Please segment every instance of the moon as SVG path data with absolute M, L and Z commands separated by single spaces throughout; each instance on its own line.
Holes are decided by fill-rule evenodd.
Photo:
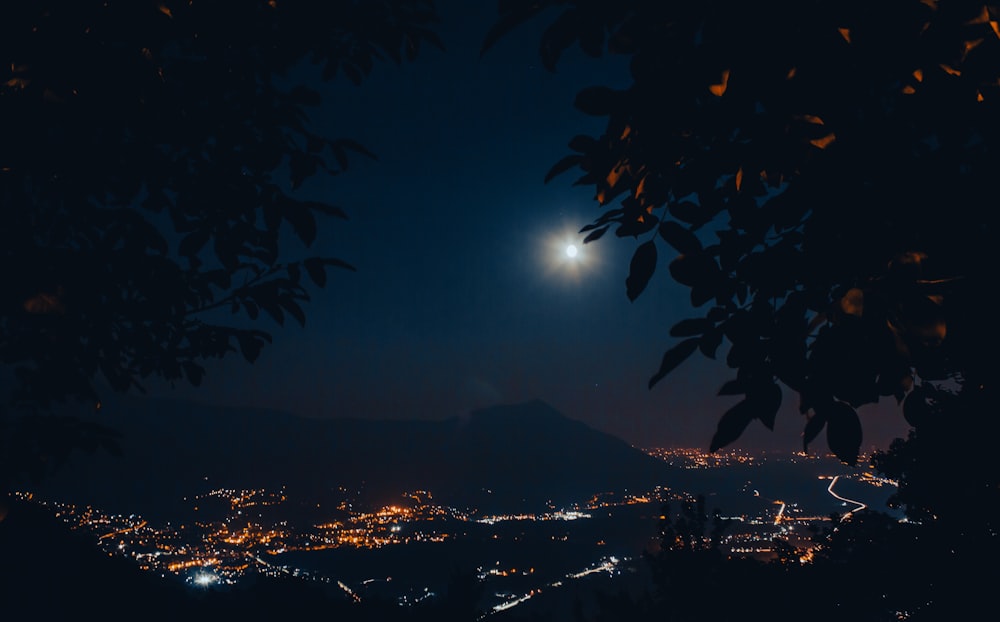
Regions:
M 580 284 L 585 278 L 595 275 L 601 264 L 599 255 L 594 253 L 572 227 L 565 226 L 560 229 L 540 232 L 538 236 L 538 260 L 543 271 L 547 276 L 572 284 Z

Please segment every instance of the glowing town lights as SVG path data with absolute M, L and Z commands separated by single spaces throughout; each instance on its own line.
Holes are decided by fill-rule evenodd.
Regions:
M 656 485 L 653 490 L 603 491 L 561 508 L 553 499 L 546 502 L 544 511 L 485 514 L 476 509 L 458 509 L 430 502 L 431 493 L 423 490 L 402 493 L 406 502 L 362 509 L 346 501 L 335 503 L 343 513 L 307 526 L 290 525 L 288 520 L 267 519 L 249 508 L 286 503 L 286 491 L 220 488 L 186 499 L 191 504 L 202 503 L 201 519 L 185 525 L 154 525 L 139 515 L 106 513 L 89 506 L 39 501 L 61 519 L 94 535 L 98 545 L 107 555 L 133 558 L 141 569 L 163 576 L 180 576 L 188 586 L 203 588 L 219 585 L 234 585 L 250 574 L 272 577 L 293 576 L 336 585 L 334 577 L 282 564 L 284 553 L 345 547 L 371 549 L 414 542 L 439 543 L 468 537 L 489 525 L 514 522 L 567 521 L 550 540 L 582 543 L 569 523 L 585 523 L 618 507 L 637 505 L 644 516 L 665 521 L 669 515 L 660 511 L 661 503 L 694 499 L 684 491 Z M 743 494 L 769 502 L 760 513 L 723 516 L 737 525 L 720 543 L 729 555 L 773 559 L 772 539 L 778 534 L 792 545 L 801 564 L 812 562 L 814 545 L 804 530 L 817 523 L 834 520 L 828 515 L 805 511 L 794 500 L 769 499 L 770 487 L 757 490 L 749 479 L 743 484 Z M 801 452 L 771 456 L 738 450 L 708 453 L 697 448 L 652 448 L 645 453 L 682 469 L 712 469 L 745 465 L 759 466 L 771 461 L 816 461 L 825 457 Z M 495 595 L 502 601 L 492 606 L 497 610 L 509 609 L 542 592 L 574 580 L 597 574 L 621 574 L 619 557 L 607 555 L 591 565 L 563 576 L 562 580 Z M 870 473 L 852 475 L 819 475 L 817 486 L 842 505 L 856 505 L 842 519 L 863 508 L 863 503 L 837 495 L 834 487 L 848 479 L 877 489 L 897 483 Z M 489 570 L 477 569 L 478 579 L 513 583 L 512 577 L 537 576 L 531 566 L 498 563 Z M 523 529 L 515 525 L 490 530 L 495 541 Z M 345 594 L 354 601 L 365 595 L 352 582 Z M 428 593 L 400 597 L 408 606 L 428 597 Z M 15 492 L 18 499 L 31 500 L 31 492 Z M 615 541 L 595 543 L 613 550 Z M 569 241 L 549 250 L 563 252 Z M 587 538 L 585 544 L 593 547 L 594 540 Z M 585 249 L 580 251 L 583 258 L 590 258 Z

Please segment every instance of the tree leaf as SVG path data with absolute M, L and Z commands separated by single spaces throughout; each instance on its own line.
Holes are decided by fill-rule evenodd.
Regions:
M 737 379 L 726 381 L 716 394 L 720 396 L 742 395 L 746 393 L 746 390 L 743 382 Z
M 248 300 L 244 300 L 243 305 L 247 313 L 248 317 L 252 320 L 256 320 L 259 314 L 259 309 L 256 303 Z
M 359 85 L 362 83 L 364 76 L 361 70 L 354 64 L 348 62 L 344 62 L 340 64 L 340 66 L 344 73 L 354 85 Z
M 304 327 L 306 321 L 305 314 L 302 308 L 293 300 L 286 298 L 281 300 L 280 304 L 286 311 L 296 319 L 300 326 Z
M 557 17 L 542 34 L 539 53 L 543 64 L 549 71 L 555 71 L 556 65 L 563 51 L 569 47 L 580 35 L 581 26 L 580 11 L 573 8 L 569 8 Z
M 705 332 L 699 340 L 699 348 L 704 355 L 711 359 L 715 359 L 717 351 L 723 339 L 724 333 L 721 327 L 715 327 Z
M 237 332 L 236 337 L 242 354 L 248 362 L 253 363 L 258 358 L 263 346 L 263 341 L 259 340 L 254 334 L 247 332 Z
M 708 330 L 713 328 L 714 324 L 705 318 L 692 318 L 682 320 L 674 324 L 670 331 L 670 336 L 677 337 L 685 337 L 704 334 Z
M 653 386 L 661 380 L 681 363 L 685 360 L 697 349 L 698 338 L 689 338 L 679 343 L 665 353 L 662 360 L 658 372 L 651 377 L 648 383 L 648 388 L 652 389 Z
M 671 215 L 681 221 L 692 225 L 699 226 L 707 222 L 711 219 L 711 213 L 704 209 L 699 205 L 690 201 L 673 202 L 668 205 L 668 209 Z
M 593 231 L 586 236 L 582 242 L 586 244 L 599 239 L 608 231 L 610 226 L 609 225 Z
M 610 88 L 602 86 L 595 86 L 583 89 L 577 95 L 575 99 L 575 106 L 584 113 L 595 116 L 608 116 L 613 110 L 618 97 L 619 93 Z
M 743 400 L 732 407 L 721 417 L 710 445 L 710 452 L 714 452 L 721 448 L 726 446 L 738 439 L 751 421 L 755 416 L 754 411 L 748 400 Z
M 808 446 L 819 434 L 823 429 L 826 424 L 826 417 L 819 413 L 813 410 L 813 414 L 808 419 L 803 431 L 803 451 L 808 451 Z
M 210 231 L 203 228 L 194 231 L 183 238 L 179 244 L 178 249 L 178 253 L 182 256 L 189 257 L 193 257 L 197 255 L 208 241 L 210 237 Z
M 289 91 L 288 96 L 291 101 L 299 105 L 314 106 L 319 106 L 322 100 L 319 92 L 313 89 L 301 85 L 297 85 Z
M 655 270 L 657 255 L 655 243 L 651 240 L 640 245 L 636 250 L 631 261 L 629 274 L 626 280 L 626 292 L 629 299 L 633 301 L 639 296 L 646 287 Z
M 690 294 L 690 299 L 692 306 L 696 308 L 701 306 L 715 298 L 716 298 L 716 292 L 714 287 L 704 284 L 692 286 Z
M 815 410 L 827 419 L 827 440 L 830 450 L 843 462 L 852 466 L 856 465 L 862 440 L 862 427 L 856 411 L 846 403 L 838 401 L 834 401 L 816 405 Z
M 302 151 L 293 151 L 289 157 L 289 177 L 292 188 L 298 188 L 308 178 L 315 174 L 320 160 L 315 156 Z
M 319 258 L 308 258 L 304 260 L 303 264 L 313 283 L 320 287 L 324 287 L 326 283 L 326 277 L 324 263 Z
M 342 260 L 335 258 L 329 257 L 320 258 L 323 264 L 327 266 L 331 266 L 344 269 L 351 271 L 356 271 L 356 268 L 352 265 Z
M 188 361 L 183 361 L 181 364 L 185 374 L 193 386 L 200 386 L 203 377 L 205 372 L 204 368 L 194 362 Z
M 714 258 L 705 251 L 692 254 L 682 254 L 670 262 L 669 269 L 672 276 L 678 283 L 690 286 L 712 284 L 717 280 L 721 273 Z
M 297 284 L 301 282 L 301 270 L 300 263 L 294 262 L 287 265 L 287 270 L 289 278 L 291 281 Z
M 368 149 L 358 142 L 352 139 L 344 138 L 340 138 L 330 142 L 330 146 L 335 150 L 339 150 L 343 152 L 348 150 L 365 156 L 373 160 L 378 160 L 376 154 Z
M 338 206 L 315 201 L 303 201 L 302 205 L 308 209 L 346 220 L 348 219 L 347 213 L 343 209 Z
M 583 158 L 582 156 L 573 154 L 566 156 L 553 165 L 547 173 L 544 179 L 544 183 L 547 183 L 557 176 L 575 167 L 581 162 Z
M 280 305 L 276 295 L 266 298 L 258 298 L 258 304 L 277 324 L 282 325 L 284 324 L 284 313 Z
M 299 239 L 308 247 L 315 241 L 317 232 L 316 220 L 311 211 L 299 202 L 289 200 L 282 205 L 284 218 L 292 227 Z
M 680 253 L 687 255 L 699 253 L 703 250 L 702 244 L 692 232 L 675 221 L 671 220 L 664 220 L 659 227 L 659 233 L 663 239 Z
M 480 52 L 480 57 L 487 52 L 503 36 L 541 11 L 544 6 L 540 3 L 519 3 L 515 5 L 508 5 L 504 15 L 501 16 L 500 20 L 491 27 L 485 37 Z
M 782 399 L 782 392 L 780 387 L 772 381 L 757 383 L 749 388 L 746 398 L 757 418 L 769 429 L 773 431 L 776 415 L 780 407 Z
M 917 428 L 927 422 L 931 414 L 932 410 L 930 405 L 927 400 L 926 391 L 921 387 L 916 387 L 907 394 L 903 401 L 903 415 L 908 424 L 913 427 Z

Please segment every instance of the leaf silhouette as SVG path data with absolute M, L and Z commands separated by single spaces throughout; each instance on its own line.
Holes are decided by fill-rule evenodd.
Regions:
M 826 424 L 826 417 L 819 413 L 814 411 L 812 415 L 807 420 L 803 433 L 803 451 L 808 451 L 808 447 L 811 442 L 816 439 Z
M 830 450 L 842 461 L 849 465 L 856 465 L 862 439 L 862 427 L 856 411 L 847 404 L 838 400 L 826 403 L 818 404 L 815 409 L 817 413 L 824 417 L 827 423 L 827 440 Z
M 540 12 L 543 7 L 541 3 L 533 3 L 519 2 L 517 3 L 507 3 L 507 11 L 502 11 L 503 15 L 487 32 L 480 50 L 480 57 L 484 54 L 499 41 L 502 37 Z
M 770 430 L 774 429 L 775 418 L 782 401 L 782 392 L 779 386 L 773 382 L 766 382 L 751 386 L 746 395 L 746 400 L 758 419 Z
M 609 230 L 609 226 L 604 226 L 604 227 L 594 230 L 585 237 L 583 241 L 585 243 L 589 243 L 595 241 L 599 239 Z
M 651 388 L 691 355 L 697 349 L 698 343 L 698 338 L 689 338 L 679 343 L 665 353 L 662 360 L 658 372 L 651 377 L 648 383 L 648 388 Z
M 664 220 L 659 227 L 659 232 L 661 237 L 681 254 L 691 255 L 701 252 L 703 248 L 701 243 L 692 231 L 671 220 Z
M 597 116 L 605 116 L 612 112 L 617 100 L 617 92 L 607 87 L 600 86 L 586 88 L 580 91 L 577 95 L 575 101 L 575 105 L 578 109 L 587 114 Z
M 711 359 L 715 359 L 717 351 L 720 346 L 725 333 L 720 325 L 705 332 L 699 340 L 699 349 L 705 356 Z
M 674 337 L 686 337 L 696 335 L 701 335 L 714 326 L 714 324 L 705 318 L 697 318 L 693 319 L 685 319 L 678 322 L 671 328 L 670 335 Z
M 746 393 L 746 389 L 741 381 L 735 379 L 725 382 L 716 395 L 722 396 L 729 395 L 742 395 Z
M 304 266 L 311 279 L 317 286 L 322 287 L 326 285 L 326 278 L 325 269 L 322 261 L 317 258 L 308 258 L 303 263 Z
M 567 48 L 580 36 L 582 23 L 579 11 L 573 8 L 569 8 L 558 16 L 550 25 L 542 35 L 539 55 L 542 61 L 543 66 L 550 71 L 554 71 L 562 52 Z
M 754 409 L 748 400 L 742 400 L 727 411 L 720 419 L 710 445 L 710 451 L 713 452 L 732 443 L 740 437 L 748 425 L 755 417 Z
M 657 258 L 657 251 L 654 242 L 650 240 L 640 245 L 636 250 L 630 264 L 629 274 L 626 280 L 626 290 L 628 298 L 633 301 L 643 292 L 654 272 Z
M 715 96 L 720 97 L 724 95 L 727 89 L 730 76 L 730 70 L 726 70 L 722 71 L 720 83 L 716 84 L 712 84 L 709 88 L 710 92 Z
M 669 268 L 671 274 L 676 281 L 682 284 L 690 286 L 705 285 L 710 285 L 715 283 L 721 274 L 714 258 L 704 252 L 695 252 L 697 253 L 679 255 L 670 263 Z
M 904 417 L 908 424 L 916 428 L 921 426 L 928 421 L 932 412 L 932 408 L 928 402 L 925 390 L 921 387 L 916 387 L 907 394 L 902 403 Z
M 581 155 L 567 155 L 550 168 L 543 181 L 547 183 L 557 176 L 577 166 L 583 159 Z

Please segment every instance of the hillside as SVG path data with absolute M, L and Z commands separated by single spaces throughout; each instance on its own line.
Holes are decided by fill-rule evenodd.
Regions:
M 619 439 L 568 418 L 541 401 L 498 406 L 439 421 L 338 419 L 308 419 L 277 411 L 226 409 L 194 403 L 157 400 L 130 400 L 102 409 L 99 421 L 122 432 L 123 457 L 101 454 L 76 456 L 68 467 L 38 488 L 40 495 L 95 504 L 117 512 L 174 512 L 183 498 L 216 487 L 288 489 L 294 501 L 326 500 L 341 487 L 358 493 L 365 501 L 382 502 L 397 499 L 404 490 L 430 490 L 437 499 L 454 505 L 496 510 L 538 506 L 548 500 L 562 505 L 604 490 L 643 489 L 665 481 L 668 467 Z

